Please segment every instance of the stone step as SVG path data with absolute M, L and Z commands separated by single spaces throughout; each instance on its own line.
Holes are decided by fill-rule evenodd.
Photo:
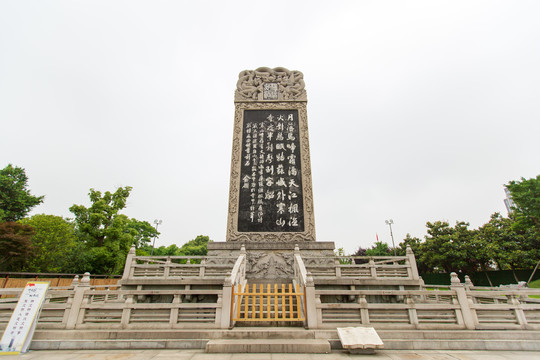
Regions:
M 93 340 L 89 339 L 85 340 L 80 340 L 72 339 L 66 340 L 62 339 L 52 340 L 39 340 L 35 339 L 31 341 L 30 350 L 94 350 L 117 349 L 203 349 L 208 341 L 208 339 L 166 339 L 162 340 L 154 339 L 117 339 L 111 340 L 101 339 Z
M 338 339 L 336 329 L 307 330 L 302 327 L 294 327 L 290 328 L 284 327 L 253 327 L 248 324 L 242 327 L 230 330 L 214 329 L 163 329 L 141 330 L 53 330 L 37 329 L 34 335 L 34 339 L 52 340 L 59 339 L 105 339 L 110 340 L 119 339 L 196 339 L 203 338 L 207 339 L 228 338 L 234 339 L 249 338 L 279 338 L 312 339 L 317 338 Z M 522 340 L 535 340 L 540 342 L 540 330 L 483 330 L 479 331 L 465 330 L 449 330 L 445 331 L 437 330 L 384 330 L 376 329 L 380 337 L 385 341 L 395 340 L 424 339 L 430 341 L 434 339 L 444 340 L 453 339 Z
M 36 331 L 33 338 L 36 340 L 55 340 L 59 339 L 68 340 L 141 340 L 139 339 L 154 340 L 197 339 L 248 339 L 252 338 L 285 339 L 315 339 L 315 330 L 307 330 L 302 327 L 253 327 L 247 326 L 230 330 L 216 329 L 185 329 L 163 330 L 152 329 L 146 330 L 48 330 L 40 329 Z
M 31 344 L 31 350 L 65 350 L 88 349 L 204 349 L 209 343 L 222 342 L 230 343 L 251 344 L 245 348 L 235 346 L 222 351 L 212 350 L 214 352 L 263 352 L 264 346 L 276 346 L 281 343 L 294 344 L 307 344 L 320 341 L 329 344 L 328 347 L 337 350 L 342 350 L 340 341 L 336 339 L 331 340 L 317 339 L 235 339 L 153 339 L 77 340 L 38 340 L 34 339 Z M 485 339 L 467 340 L 460 339 L 446 340 L 427 340 L 423 339 L 417 340 L 402 340 L 393 339 L 389 340 L 383 340 L 385 349 L 400 350 L 495 350 L 518 351 L 540 351 L 540 342 L 536 340 L 489 340 Z M 270 352 L 320 352 L 318 351 L 306 351 L 302 349 L 293 350 L 284 345 L 286 350 L 281 351 L 274 348 Z M 252 345 L 254 344 L 267 344 L 265 345 Z
M 381 330 L 377 329 L 379 336 L 384 340 L 392 340 L 396 339 L 400 340 L 413 339 L 424 339 L 428 340 L 439 339 L 439 340 L 452 339 L 456 340 L 461 339 L 468 340 L 466 339 L 509 340 L 515 339 L 532 340 L 540 341 L 540 331 L 536 330 Z
M 330 344 L 327 340 L 319 339 L 232 339 L 218 339 L 209 341 L 206 345 L 206 352 L 211 353 L 329 353 L 331 350 Z
M 123 349 L 127 348 L 150 349 L 155 348 L 178 349 L 204 349 L 209 340 L 237 340 L 243 342 L 254 340 L 297 340 L 303 342 L 314 340 L 323 340 L 330 343 L 332 349 L 341 350 L 341 345 L 335 329 L 307 330 L 301 327 L 238 327 L 231 330 L 217 329 L 176 329 L 116 330 L 51 330 L 37 329 L 31 347 L 33 349 Z M 439 349 L 454 350 L 517 350 L 540 351 L 540 330 L 479 330 L 475 331 L 467 330 L 376 330 L 385 344 L 385 349 L 400 350 L 435 350 Z
M 447 339 L 443 340 L 437 339 L 420 339 L 416 340 L 406 339 L 395 339 L 383 340 L 385 349 L 400 350 L 416 350 L 420 349 L 425 350 L 494 350 L 517 351 L 540 351 L 540 342 L 537 340 L 503 340 L 499 339 L 495 340 L 483 339 Z M 335 343 L 332 345 L 342 347 Z

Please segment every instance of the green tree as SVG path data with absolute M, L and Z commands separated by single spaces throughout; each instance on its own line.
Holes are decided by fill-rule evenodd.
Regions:
M 179 246 L 173 244 L 169 246 L 161 246 L 155 249 L 154 247 L 153 256 L 182 256 L 184 255 L 180 250 Z M 137 256 L 150 256 L 152 253 L 152 245 L 145 245 L 137 250 Z
M 343 247 L 339 248 L 334 250 L 334 255 L 337 257 L 339 257 L 339 260 L 340 264 L 350 264 L 352 263 L 352 259 L 347 257 L 350 255 L 346 254 L 346 253 Z
M 366 255 L 369 256 L 388 256 L 392 255 L 391 249 L 389 247 L 387 243 L 382 243 L 384 242 L 377 241 L 371 248 L 366 250 Z
M 16 221 L 25 217 L 32 208 L 43 202 L 44 196 L 33 196 L 27 188 L 28 184 L 28 178 L 23 168 L 14 167 L 10 164 L 0 171 L 0 222 L 11 221 Z
M 137 248 L 139 248 L 146 244 L 150 243 L 153 238 L 158 236 L 159 234 L 153 226 L 149 222 L 145 221 L 140 221 L 136 219 L 132 218 L 127 222 L 127 225 L 125 231 L 131 235 L 133 239 L 132 244 L 135 244 Z
M 405 256 L 406 254 L 406 250 L 407 246 L 410 246 L 412 251 L 417 255 L 419 254 L 422 243 L 421 239 L 416 237 L 412 237 L 409 233 L 407 233 L 405 238 L 402 242 L 398 244 L 397 250 L 397 254 L 400 256 Z
M 464 264 L 463 256 L 460 252 L 458 244 L 454 241 L 455 229 L 450 226 L 448 222 L 435 221 L 437 222 L 426 222 L 427 232 L 420 257 L 421 262 L 425 263 L 430 268 L 436 270 L 443 270 L 448 273 L 461 270 Z
M 540 174 L 536 178 L 526 179 L 522 177 L 520 181 L 511 181 L 506 185 L 516 206 L 515 208 L 516 220 L 526 225 L 532 226 L 536 227 L 536 231 L 540 232 Z
M 490 221 L 478 229 L 478 236 L 482 241 L 485 251 L 489 253 L 492 261 L 496 264 L 499 269 L 503 270 L 512 269 L 517 282 L 516 269 L 530 269 L 536 264 L 540 254 L 540 241 L 534 228 L 517 225 L 517 220 L 512 216 L 507 218 L 503 217 L 498 213 L 494 213 L 491 217 Z
M 406 250 L 409 245 L 415 256 L 418 271 L 421 273 L 429 272 L 432 270 L 428 266 L 421 261 L 420 255 L 422 252 L 422 247 L 423 243 L 421 239 L 416 237 L 412 237 L 409 233 L 407 233 L 405 239 L 398 245 L 397 250 L 397 256 L 406 256 Z
M 29 260 L 25 268 L 26 271 L 33 272 L 64 272 L 72 266 L 68 263 L 77 244 L 77 238 L 75 233 L 74 224 L 58 216 L 41 214 L 20 220 L 22 224 L 31 226 L 35 230 L 35 234 L 32 236 L 31 241 L 34 251 L 34 255 Z
M 91 188 L 89 194 L 92 205 L 88 208 L 82 205 L 74 205 L 69 209 L 75 216 L 76 229 L 80 240 L 85 244 L 88 268 L 84 270 L 97 274 L 116 274 L 120 273 L 124 265 L 126 255 L 132 245 L 141 246 L 150 241 L 151 238 L 160 234 L 147 222 L 129 218 L 125 215 L 120 213 L 125 207 L 132 188 L 127 186 L 118 188 L 114 193 L 108 192 L 102 193 Z
M 23 270 L 27 262 L 34 254 L 31 238 L 34 233 L 34 229 L 30 226 L 21 224 L 17 222 L 5 222 L 0 224 L 0 271 L 17 272 Z
M 153 254 L 155 256 L 206 256 L 208 251 L 207 250 L 207 244 L 212 241 L 208 236 L 200 235 L 196 237 L 196 238 L 185 243 L 179 248 L 178 246 L 174 244 L 167 247 L 163 246 L 154 249 Z M 149 256 L 152 252 L 152 245 L 144 245 L 141 249 L 137 251 L 137 254 L 143 256 Z
M 209 242 L 212 242 L 208 236 L 199 235 L 195 239 L 191 240 L 181 246 L 180 253 L 185 256 L 203 256 L 207 255 L 207 246 Z
M 119 212 L 124 209 L 132 188 L 128 186 L 124 188 L 120 187 L 113 193 L 108 191 L 103 194 L 99 191 L 90 188 L 89 196 L 92 204 L 89 208 L 82 205 L 72 205 L 69 210 L 75 215 L 75 221 L 79 232 L 81 236 L 88 245 L 92 247 L 101 247 L 106 245 L 106 239 L 110 242 L 117 242 L 127 224 L 127 216 L 120 216 Z

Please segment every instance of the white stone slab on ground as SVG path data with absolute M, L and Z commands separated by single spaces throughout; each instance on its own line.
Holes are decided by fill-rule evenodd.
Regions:
M 375 349 L 380 349 L 384 348 L 384 344 L 373 327 L 347 327 L 345 328 L 337 328 L 338 335 L 342 344 L 343 348 L 348 350 L 352 353 L 373 353 Z

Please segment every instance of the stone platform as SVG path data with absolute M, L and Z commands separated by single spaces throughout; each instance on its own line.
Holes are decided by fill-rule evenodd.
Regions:
M 260 279 L 269 280 L 291 280 L 294 276 L 293 266 L 294 262 L 293 258 L 295 246 L 298 246 L 301 255 L 307 257 L 330 258 L 334 259 L 334 252 L 335 246 L 334 242 L 321 242 L 306 241 L 302 242 L 248 242 L 244 243 L 238 242 L 214 242 L 208 243 L 208 256 L 213 257 L 234 257 L 239 255 L 243 244 L 245 247 L 247 256 L 246 273 L 247 280 L 256 280 Z

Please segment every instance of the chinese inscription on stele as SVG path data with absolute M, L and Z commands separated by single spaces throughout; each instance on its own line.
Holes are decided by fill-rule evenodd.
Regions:
M 245 70 L 240 72 L 235 95 L 235 113 L 227 230 L 227 242 L 265 242 L 294 243 L 308 241 L 315 241 L 315 233 L 307 118 L 307 96 L 304 86 L 303 75 L 300 71 L 283 68 L 270 68 L 262 67 L 255 70 Z
M 239 200 L 238 231 L 245 232 L 304 232 L 302 182 L 300 159 L 300 148 L 298 126 L 298 110 L 246 110 L 244 114 L 244 122 L 242 146 L 241 182 Z

